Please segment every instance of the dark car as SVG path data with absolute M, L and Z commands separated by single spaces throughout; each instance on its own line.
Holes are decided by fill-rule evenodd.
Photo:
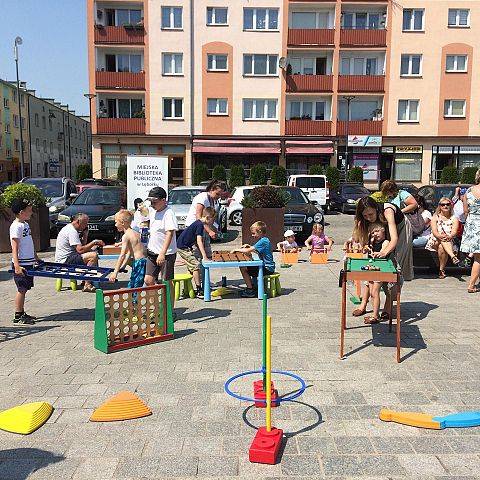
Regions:
M 114 216 L 121 208 L 125 208 L 126 204 L 126 189 L 119 187 L 98 187 L 94 186 L 85 190 L 79 195 L 75 199 L 71 205 L 58 215 L 57 226 L 58 231 L 70 222 L 72 216 L 78 213 L 83 213 L 89 216 L 89 223 L 88 225 L 90 238 L 95 238 L 102 239 L 109 243 L 113 242 L 119 236 L 115 226 Z
M 126 185 L 119 180 L 113 179 L 106 179 L 88 178 L 84 179 L 77 183 L 77 191 L 80 195 L 84 190 L 93 186 L 114 186 L 123 187 Z
M 370 195 L 370 191 L 362 185 L 353 183 L 345 183 L 336 188 L 338 189 L 330 191 L 330 209 L 340 211 L 343 213 L 351 212 L 355 212 L 357 199 Z
M 428 185 L 420 187 L 417 194 L 424 198 L 428 208 L 433 214 L 438 205 L 439 200 L 443 197 L 446 197 L 452 199 L 455 194 L 455 189 L 458 187 L 467 189 L 472 185 L 464 184 L 459 185 L 457 184 L 438 184 L 434 185 Z

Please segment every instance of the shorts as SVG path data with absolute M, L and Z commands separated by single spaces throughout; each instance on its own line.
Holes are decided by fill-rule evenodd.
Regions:
M 17 288 L 17 291 L 21 293 L 25 293 L 32 288 L 33 288 L 34 284 L 34 279 L 32 276 L 26 275 L 18 275 L 14 273 L 13 278 Z M 14 269 L 13 265 L 12 264 L 12 269 Z
M 73 265 L 85 265 L 82 255 L 77 252 L 72 252 L 74 253 L 69 254 L 64 263 L 66 264 Z
M 257 278 L 258 277 L 259 267 L 257 266 L 249 266 L 251 267 L 247 267 L 248 274 L 253 278 Z M 264 276 L 270 275 L 274 274 L 274 271 L 272 271 L 266 268 L 264 268 L 263 271 Z
M 180 256 L 185 262 L 188 270 L 191 275 L 195 271 L 200 270 L 201 265 L 201 261 L 197 257 L 192 249 L 178 249 L 177 252 Z
M 143 286 L 144 282 L 145 272 L 146 274 L 147 258 L 142 258 L 133 261 L 130 279 L 128 284 L 128 288 L 139 288 Z
M 158 266 L 156 262 L 158 255 L 148 250 L 148 256 L 146 264 L 146 275 L 152 276 L 157 282 L 160 276 L 160 280 L 173 280 L 174 276 L 174 268 L 176 257 L 176 253 L 165 256 L 165 261 L 162 266 Z

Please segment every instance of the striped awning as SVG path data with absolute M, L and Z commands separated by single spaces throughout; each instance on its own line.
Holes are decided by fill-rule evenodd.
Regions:
M 334 150 L 332 141 L 316 141 L 312 140 L 306 141 L 298 141 L 294 140 L 290 141 L 286 140 L 286 154 L 333 154 Z
M 281 146 L 280 141 L 272 140 L 216 140 L 193 140 L 193 144 L 192 151 L 195 153 L 207 153 L 230 154 L 250 154 L 254 153 L 259 154 L 280 154 L 281 150 Z

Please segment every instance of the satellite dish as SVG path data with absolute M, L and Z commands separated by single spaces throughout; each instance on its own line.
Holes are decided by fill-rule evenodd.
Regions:
M 286 57 L 281 57 L 279 60 L 279 66 L 281 69 L 285 69 L 287 65 Z

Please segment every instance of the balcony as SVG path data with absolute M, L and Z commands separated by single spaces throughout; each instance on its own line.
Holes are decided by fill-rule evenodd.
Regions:
M 306 136 L 331 136 L 332 125 L 332 121 L 317 120 L 300 119 L 296 120 L 285 120 L 285 135 Z
M 97 117 L 97 134 L 145 134 L 145 118 L 111 118 Z
M 95 44 L 120 44 L 139 45 L 143 45 L 145 32 L 143 26 L 127 27 L 129 26 L 107 26 L 95 25 L 94 40 Z
M 385 76 L 381 75 L 340 75 L 338 81 L 338 91 L 341 92 L 380 93 L 384 93 Z
M 340 47 L 386 47 L 386 43 L 387 33 L 386 29 L 367 29 L 363 30 L 359 29 L 358 30 L 350 29 L 342 29 L 340 33 Z
M 333 92 L 333 75 L 309 75 L 295 74 L 286 76 L 286 93 L 305 92 Z
M 143 72 L 134 73 L 130 72 L 120 72 L 96 71 L 95 76 L 97 89 L 114 89 L 137 90 L 145 90 L 145 73 Z
M 347 135 L 347 122 L 348 124 L 348 135 L 382 135 L 383 121 L 379 120 L 363 120 L 357 121 L 337 121 L 337 136 Z
M 307 47 L 330 46 L 334 46 L 334 29 L 288 29 L 288 47 Z

